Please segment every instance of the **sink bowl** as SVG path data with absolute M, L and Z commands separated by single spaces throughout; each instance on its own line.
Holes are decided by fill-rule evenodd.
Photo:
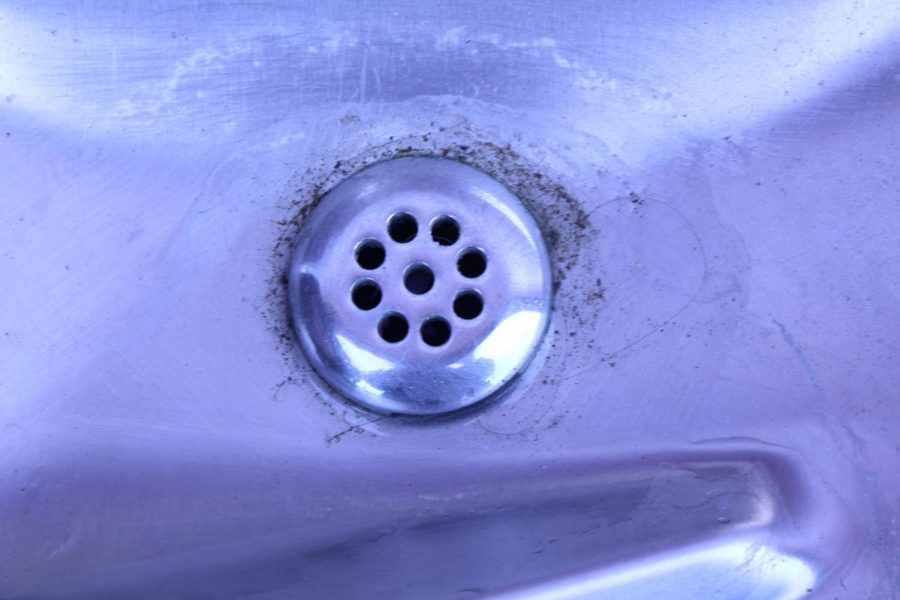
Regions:
M 393 599 L 900 598 L 900 449 L 900 277 L 897 230 L 900 225 L 900 5 L 890 0 L 788 0 L 780 2 L 613 0 L 606 2 L 325 2 L 69 3 L 0 3 L 0 146 L 4 195 L 0 207 L 0 597 L 28 599 L 389 598 Z M 452 414 L 416 416 L 374 412 L 345 399 L 324 382 L 300 350 L 290 317 L 287 275 L 295 240 L 322 196 L 343 180 L 375 163 L 411 156 L 462 162 L 496 179 L 528 207 L 548 246 L 553 277 L 553 310 L 537 354 L 504 393 Z

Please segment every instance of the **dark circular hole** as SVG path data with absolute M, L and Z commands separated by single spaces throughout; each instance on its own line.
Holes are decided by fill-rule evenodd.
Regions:
M 420 330 L 421 337 L 426 344 L 436 347 L 444 344 L 449 340 L 451 333 L 451 328 L 449 323 L 444 319 L 440 317 L 434 317 L 426 320 L 422 323 Z
M 381 302 L 382 296 L 382 292 L 378 284 L 370 280 L 364 280 L 355 284 L 352 289 L 352 300 L 355 306 L 362 310 L 370 310 L 376 307 Z
M 474 278 L 480 276 L 485 272 L 487 264 L 487 259 L 485 254 L 482 250 L 475 248 L 471 248 L 464 251 L 460 256 L 457 264 L 459 272 L 464 276 L 470 278 Z
M 402 314 L 396 313 L 388 313 L 381 318 L 378 325 L 378 330 L 381 338 L 390 343 L 396 343 L 402 341 L 407 336 L 409 329 L 409 325 L 407 320 Z
M 389 219 L 388 226 L 388 232 L 390 236 L 395 242 L 402 243 L 408 243 L 416 237 L 418 230 L 418 226 L 414 217 L 406 213 L 399 213 L 394 215 Z
M 356 253 L 356 260 L 360 267 L 369 270 L 375 269 L 381 266 L 384 262 L 386 254 L 384 246 L 379 241 L 372 239 L 366 239 L 357 246 Z
M 433 288 L 435 279 L 432 270 L 427 266 L 423 264 L 418 264 L 410 267 L 406 270 L 404 277 L 404 282 L 405 286 L 411 293 L 419 295 L 424 294 Z
M 431 232 L 433 241 L 443 246 L 450 246 L 457 242 L 460 236 L 460 229 L 456 220 L 448 216 L 441 216 L 432 223 Z
M 459 293 L 456 297 L 453 304 L 454 313 L 460 318 L 469 320 L 478 317 L 481 313 L 483 309 L 483 301 L 481 295 L 477 292 L 470 290 Z

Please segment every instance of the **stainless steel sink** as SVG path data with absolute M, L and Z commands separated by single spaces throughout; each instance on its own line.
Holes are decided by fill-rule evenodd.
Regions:
M 900 599 L 900 367 L 900 4 L 892 0 L 477 2 L 450 3 L 4 2 L 0 6 L 0 432 L 0 597 L 30 599 L 373 598 Z M 295 238 L 319 198 L 337 183 L 371 164 L 410 155 L 465 162 L 499 181 L 529 206 L 550 248 L 555 288 L 548 332 L 535 358 L 507 393 L 451 415 L 417 417 L 372 413 L 334 393 L 307 364 L 288 319 L 286 275 Z

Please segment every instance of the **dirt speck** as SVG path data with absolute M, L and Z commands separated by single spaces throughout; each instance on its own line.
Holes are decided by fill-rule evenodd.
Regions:
M 539 224 L 551 254 L 555 293 L 559 293 L 562 284 L 576 267 L 586 236 L 596 235 L 582 206 L 555 177 L 524 157 L 508 143 L 499 143 L 469 124 L 449 128 L 443 127 L 402 137 L 387 136 L 355 156 L 324 156 L 315 164 L 296 172 L 279 204 L 281 214 L 273 221 L 275 242 L 270 253 L 271 271 L 264 303 L 261 310 L 274 341 L 292 375 L 273 389 L 273 400 L 277 400 L 282 388 L 288 385 L 307 385 L 311 376 L 318 384 L 309 387 L 327 389 L 327 385 L 314 375 L 299 350 L 289 312 L 288 287 L 288 269 L 294 242 L 307 219 L 330 189 L 346 177 L 375 163 L 405 156 L 435 157 L 458 161 L 483 171 L 503 184 L 527 206 Z M 454 415 L 437 417 L 377 417 L 419 422 L 444 422 Z M 354 417 L 347 421 L 359 421 L 363 416 L 370 420 L 373 415 L 345 401 L 344 406 Z M 348 428 L 326 438 L 329 445 L 340 441 L 345 434 L 358 431 L 362 426 L 348 423 Z M 599 281 L 592 298 L 603 300 L 604 290 Z M 332 407 L 341 406 L 326 398 L 338 394 L 319 394 L 323 401 Z M 349 114 L 341 120 L 352 118 Z

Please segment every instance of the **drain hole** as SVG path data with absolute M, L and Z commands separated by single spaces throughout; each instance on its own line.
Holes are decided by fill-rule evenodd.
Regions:
M 487 264 L 487 259 L 485 254 L 482 250 L 475 248 L 471 248 L 464 251 L 460 256 L 457 263 L 459 272 L 464 276 L 470 278 L 474 278 L 480 276 L 485 272 Z
M 436 347 L 444 344 L 449 340 L 451 332 L 450 324 L 444 319 L 440 317 L 434 317 L 426 320 L 421 324 L 420 332 L 422 339 L 426 344 Z
M 356 260 L 360 267 L 368 270 L 372 270 L 381 266 L 384 262 L 386 254 L 384 246 L 379 241 L 372 239 L 367 239 L 359 244 L 356 251 Z
M 409 325 L 407 320 L 402 314 L 396 313 L 388 313 L 381 318 L 378 325 L 378 331 L 382 339 L 390 343 L 396 343 L 401 341 L 406 338 L 409 330 Z
M 460 234 L 459 226 L 456 220 L 448 216 L 441 216 L 432 223 L 431 232 L 433 241 L 443 246 L 448 246 L 452 245 L 458 241 Z
M 417 264 L 408 268 L 404 276 L 404 282 L 405 286 L 411 293 L 419 295 L 427 293 L 433 287 L 435 279 L 432 271 L 427 265 L 421 264 Z
M 483 300 L 479 293 L 472 290 L 461 292 L 455 299 L 453 305 L 454 314 L 463 319 L 470 320 L 479 316 L 483 309 Z
M 418 230 L 418 226 L 415 218 L 407 213 L 399 213 L 394 215 L 389 219 L 388 226 L 388 232 L 390 236 L 395 242 L 402 243 L 408 243 L 416 237 Z
M 364 280 L 355 284 L 352 290 L 352 300 L 355 306 L 362 310 L 370 310 L 376 307 L 381 302 L 382 296 L 382 292 L 378 284 L 370 280 Z

